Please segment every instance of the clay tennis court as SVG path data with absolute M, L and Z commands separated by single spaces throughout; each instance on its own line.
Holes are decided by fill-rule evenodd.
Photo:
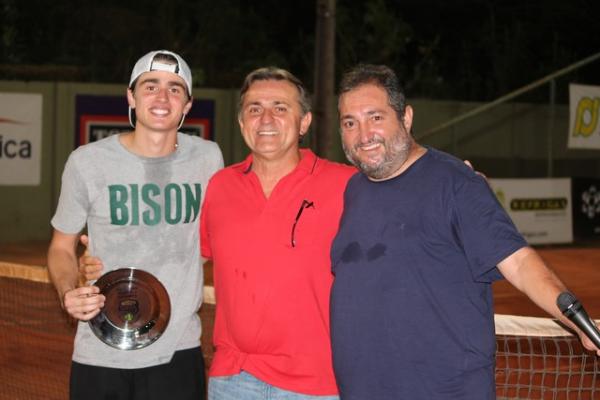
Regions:
M 37 399 L 62 400 L 67 399 L 69 370 L 73 336 L 76 323 L 68 318 L 62 311 L 53 288 L 47 281 L 45 253 L 48 245 L 44 242 L 0 244 L 0 400 L 27 399 Z M 537 249 L 543 258 L 557 273 L 582 302 L 593 318 L 600 319 L 600 246 L 593 243 L 581 247 L 565 246 L 543 247 Z M 587 399 L 600 398 L 600 375 L 597 358 L 587 355 L 582 362 L 577 358 L 578 369 L 592 370 L 576 385 L 593 388 L 588 392 L 571 395 L 565 392 L 548 393 L 530 388 L 525 392 L 515 385 L 526 385 L 522 382 L 510 383 L 511 391 L 499 392 L 498 398 L 565 399 Z M 497 314 L 507 314 L 545 318 L 546 314 L 506 282 L 499 282 L 494 285 L 495 310 Z M 205 304 L 200 312 L 204 331 L 202 342 L 208 366 L 212 357 L 211 338 L 214 304 Z M 496 379 L 523 380 L 524 374 L 519 374 L 517 378 L 505 376 L 503 371 L 499 371 Z M 212 275 L 210 266 L 205 266 L 206 285 L 212 285 Z M 514 362 L 512 358 L 506 360 L 498 354 L 498 364 L 503 367 Z M 577 342 L 569 343 L 569 352 L 582 352 Z M 571 353 L 567 375 L 572 373 L 573 357 Z M 563 383 L 551 383 L 555 385 L 575 385 L 568 380 Z M 501 344 L 508 349 L 512 343 Z M 557 372 L 552 379 L 556 380 L 560 377 Z M 558 370 L 562 362 L 555 361 Z M 544 373 L 540 384 L 545 383 Z M 541 362 L 548 362 L 544 355 Z M 528 372 L 532 379 L 539 379 Z

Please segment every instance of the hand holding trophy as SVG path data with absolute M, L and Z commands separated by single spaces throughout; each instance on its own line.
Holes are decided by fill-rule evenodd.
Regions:
M 79 260 L 81 280 L 87 282 L 98 279 L 94 284 L 105 297 L 104 306 L 96 316 L 89 320 L 90 328 L 98 338 L 108 345 L 119 349 L 126 350 L 140 349 L 149 345 L 158 339 L 167 327 L 170 317 L 170 301 L 167 291 L 157 278 L 150 273 L 141 269 L 131 268 L 121 268 L 110 271 L 102 275 L 103 265 L 99 258 L 91 256 L 88 251 L 89 239 L 86 235 L 82 235 L 80 241 L 87 248 Z

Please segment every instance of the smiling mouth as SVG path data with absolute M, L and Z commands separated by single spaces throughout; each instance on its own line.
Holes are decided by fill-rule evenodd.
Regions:
M 357 148 L 358 150 L 367 152 L 379 148 L 381 145 L 381 143 L 377 142 L 372 142 L 370 143 L 357 146 Z
M 274 136 L 278 134 L 278 132 L 276 131 L 259 131 L 258 134 L 260 136 Z
M 161 117 L 165 116 L 169 114 L 169 110 L 165 109 L 152 108 L 150 111 L 153 115 L 160 117 Z

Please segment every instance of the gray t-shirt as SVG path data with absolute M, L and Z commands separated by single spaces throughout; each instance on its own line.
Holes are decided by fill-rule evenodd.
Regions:
M 120 142 L 117 135 L 80 147 L 71 153 L 64 170 L 59 204 L 51 223 L 56 230 L 69 234 L 77 234 L 87 225 L 90 241 L 89 252 L 103 261 L 106 272 L 123 267 L 131 267 L 145 270 L 156 276 L 166 288 L 171 300 L 171 317 L 166 331 L 157 341 L 142 349 L 127 351 L 113 348 L 100 341 L 90 329 L 87 322 L 79 322 L 75 342 L 73 360 L 84 364 L 117 368 L 141 368 L 169 362 L 175 351 L 199 346 L 201 331 L 200 320 L 197 314 L 202 299 L 203 277 L 199 247 L 199 226 L 201 205 L 209 178 L 223 166 L 222 155 L 216 143 L 178 132 L 178 148 L 169 156 L 157 158 L 147 158 L 130 153 Z

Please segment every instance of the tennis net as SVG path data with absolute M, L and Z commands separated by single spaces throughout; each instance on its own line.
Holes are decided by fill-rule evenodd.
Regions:
M 497 349 L 496 358 L 496 390 L 498 400 L 519 399 L 560 400 L 585 400 L 600 399 L 600 360 L 594 353 L 585 350 L 577 337 L 572 335 L 552 319 L 501 315 L 495 315 Z
M 47 274 L 44 268 L 4 263 L 0 264 L 0 399 L 37 399 L 62 400 L 67 398 L 68 379 L 75 325 L 62 311 L 56 293 L 47 278 Z
M 0 400 L 32 399 L 64 400 L 68 398 L 68 378 L 76 323 L 61 310 L 58 299 L 44 267 L 12 264 L 0 261 Z M 531 399 L 539 400 L 600 399 L 600 359 L 593 354 L 584 350 L 577 337 L 572 336 L 551 319 L 500 315 L 495 315 L 497 348 L 496 384 L 498 400 Z M 203 325 L 202 345 L 208 367 L 212 358 L 211 336 L 214 319 L 214 292 L 212 287 L 205 287 L 204 299 L 205 303 L 200 313 Z

